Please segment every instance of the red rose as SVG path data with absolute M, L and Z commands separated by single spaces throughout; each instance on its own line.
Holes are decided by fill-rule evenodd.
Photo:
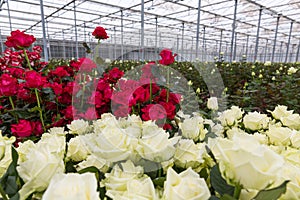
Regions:
M 101 39 L 105 39 L 109 38 L 109 37 L 106 32 L 104 28 L 100 26 L 96 27 L 92 34 L 94 37 L 95 35 L 95 38 L 100 40 Z
M 30 88 L 41 88 L 45 83 L 46 85 L 46 78 L 44 77 L 39 73 L 35 71 L 29 71 L 25 72 L 25 74 L 26 86 Z
M 22 119 L 20 119 L 18 124 L 12 124 L 11 127 L 11 131 L 14 136 L 19 137 L 28 137 L 33 133 L 33 129 L 30 121 Z
M 55 82 L 53 83 L 50 85 L 49 85 L 53 90 L 56 96 L 57 95 L 58 96 L 62 94 L 63 93 L 63 89 L 62 84 L 60 84 Z
M 71 119 L 72 120 L 74 115 L 76 111 L 74 107 L 71 105 L 69 106 L 65 109 L 60 112 L 64 115 L 65 120 L 66 119 Z
M 142 119 L 146 121 L 149 120 L 159 120 L 164 119 L 168 116 L 167 115 L 166 111 L 162 105 L 158 104 L 151 104 L 147 105 L 143 108 L 140 110 L 143 112 L 142 117 Z
M 31 124 L 31 128 L 32 126 L 33 133 L 35 136 L 39 136 L 42 135 L 44 131 L 43 130 L 42 123 L 39 121 L 35 121 L 37 122 L 32 121 Z
M 78 59 L 80 63 L 79 68 L 81 72 L 86 72 L 86 73 L 90 72 L 94 69 L 98 67 L 97 66 L 91 59 L 87 58 L 80 58 Z
M 128 116 L 130 112 L 129 113 L 129 109 L 128 106 L 124 106 L 122 105 L 114 109 L 113 110 L 113 114 L 117 117 L 124 117 Z
M 0 92 L 1 96 L 13 96 L 17 93 L 18 89 L 18 82 L 16 78 L 14 78 L 7 74 L 3 74 L 0 78 Z
M 79 117 L 86 120 L 93 120 L 97 119 L 97 115 L 96 112 L 95 107 L 89 107 L 86 111 L 86 112 L 78 114 Z
M 29 35 L 24 33 L 24 30 L 23 32 L 19 31 L 21 30 L 11 31 L 11 36 L 8 36 L 6 41 L 5 44 L 7 47 L 12 47 L 16 49 L 16 50 L 20 50 L 21 49 L 30 47 L 36 40 L 33 35 Z
M 133 99 L 129 104 L 129 106 L 133 106 L 137 103 L 144 103 L 150 99 L 150 90 L 146 89 L 142 88 L 144 87 L 140 87 L 136 89 L 133 94 Z
M 172 55 L 172 51 L 168 49 L 163 49 L 160 53 L 159 55 L 163 58 L 160 61 L 159 59 L 159 63 L 165 65 L 169 65 L 173 63 L 174 63 L 175 59 L 175 56 L 176 58 L 177 54 Z
M 7 69 L 10 73 L 11 75 L 17 78 L 21 78 L 21 77 L 24 73 L 24 69 L 18 68 L 7 68 Z
M 107 76 L 108 77 L 108 81 L 111 83 L 116 83 L 124 74 L 124 72 L 115 67 L 116 68 L 114 68 L 111 70 L 109 72 Z
M 42 51 L 42 47 L 40 46 L 35 46 L 32 48 L 34 52 L 36 52 L 40 54 Z
M 167 115 L 167 118 L 170 119 L 174 119 L 174 118 L 176 114 L 176 107 L 170 102 L 160 102 L 162 103 L 158 103 L 163 106 Z

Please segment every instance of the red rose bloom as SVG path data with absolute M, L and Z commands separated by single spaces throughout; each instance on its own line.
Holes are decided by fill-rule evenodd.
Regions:
M 20 119 L 18 124 L 12 124 L 11 127 L 11 131 L 14 136 L 19 137 L 28 137 L 32 134 L 33 130 L 31 123 L 32 122 L 22 119 Z
M 30 88 L 38 88 L 42 87 L 45 83 L 46 85 L 46 78 L 44 77 L 39 73 L 35 71 L 27 71 L 25 74 L 26 86 Z
M 146 121 L 149 120 L 159 120 L 164 119 L 168 116 L 167 115 L 166 111 L 162 105 L 158 104 L 151 104 L 147 105 L 143 108 L 140 110 L 143 112 L 142 117 L 142 119 Z
M 11 36 L 8 36 L 6 41 L 5 44 L 7 47 L 12 47 L 16 49 L 16 50 L 20 50 L 21 49 L 30 47 L 36 40 L 33 35 L 25 34 L 23 30 L 23 32 L 19 31 L 21 30 L 11 31 Z
M 32 126 L 33 133 L 35 136 L 39 136 L 42 135 L 44 131 L 43 130 L 42 123 L 39 121 L 35 121 L 37 122 L 32 121 L 31 124 L 31 128 Z
M 14 78 L 7 74 L 3 74 L 0 78 L 0 92 L 1 96 L 13 96 L 17 93 L 18 89 L 18 82 L 16 78 Z
M 159 55 L 163 58 L 160 61 L 159 59 L 159 63 L 165 65 L 169 65 L 173 63 L 174 63 L 175 59 L 175 56 L 176 58 L 177 54 L 172 55 L 172 51 L 168 49 L 163 49 L 160 53 Z
M 92 71 L 93 69 L 97 68 L 97 65 L 93 62 L 94 61 L 88 58 L 79 58 L 78 60 L 80 63 L 79 68 L 81 72 L 85 72 L 87 73 Z
M 95 35 L 95 38 L 100 40 L 101 39 L 105 39 L 109 38 L 109 37 L 106 32 L 106 31 L 103 27 L 99 26 L 97 27 L 96 27 L 92 34 L 94 37 Z

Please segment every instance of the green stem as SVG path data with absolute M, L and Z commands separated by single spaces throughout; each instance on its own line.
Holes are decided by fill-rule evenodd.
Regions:
M 40 118 L 43 128 L 44 131 L 46 131 L 45 124 L 44 125 L 43 115 L 40 103 L 39 94 L 37 88 L 34 88 L 37 101 L 37 102 L 39 109 L 39 114 Z
M 233 197 L 236 199 L 239 199 L 241 192 L 242 188 L 243 187 L 239 184 L 235 186 Z
M 11 96 L 9 96 L 9 100 L 11 105 L 14 110 L 15 108 L 14 103 Z
M 23 53 L 24 51 L 25 58 L 27 62 L 27 64 L 30 70 L 33 70 L 30 63 L 28 56 L 26 52 L 26 49 L 23 49 Z
M 4 190 L 0 184 L 0 193 L 2 197 L 3 200 L 8 200 L 7 196 Z

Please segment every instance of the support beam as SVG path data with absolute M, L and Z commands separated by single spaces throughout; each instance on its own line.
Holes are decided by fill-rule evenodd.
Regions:
M 66 54 L 65 41 L 64 32 L 62 29 L 62 35 L 63 39 L 62 44 L 63 42 L 62 46 L 63 44 L 63 58 L 66 59 Z
M 184 46 L 184 22 L 182 22 L 182 34 L 181 47 L 181 61 L 183 61 Z
M 222 51 L 222 44 L 223 34 L 223 30 L 221 30 L 220 38 L 219 49 L 219 55 L 218 55 L 219 57 Z
M 264 62 L 266 62 L 267 51 L 268 45 L 268 39 L 266 39 L 265 49 Z
M 198 58 L 199 42 L 199 36 L 200 22 L 200 18 L 201 4 L 201 0 L 199 0 L 198 3 L 198 8 L 197 23 L 196 38 L 196 58 Z
M 113 29 L 114 31 L 114 59 L 117 59 L 116 50 L 116 28 L 115 25 Z
M 156 56 L 158 60 L 159 58 L 158 57 L 159 55 L 157 54 L 159 54 L 157 45 L 158 39 L 158 20 L 156 16 L 155 21 L 155 55 L 156 53 L 155 58 Z
M 257 60 L 257 56 L 259 43 L 259 37 L 260 29 L 261 19 L 263 7 L 261 6 L 259 10 L 259 16 L 257 29 L 256 40 L 255 49 L 254 60 Z
M 279 53 L 280 51 L 279 62 L 282 62 L 282 56 L 283 58 L 282 54 L 283 56 L 282 50 L 283 46 L 283 42 L 281 40 L 280 49 Z
M 141 54 L 141 60 L 143 61 L 145 60 L 144 53 L 144 0 L 141 0 L 141 50 L 140 48 Z
M 0 52 L 4 52 L 4 47 L 2 39 L 1 31 L 1 27 L 0 29 L 0 39 L 1 47 L 1 51 Z
M 279 22 L 280 18 L 281 15 L 278 15 L 277 17 L 277 21 L 276 26 L 275 35 L 273 49 L 271 62 L 274 62 L 274 58 L 276 46 L 277 37 L 278 31 Z
M 121 59 L 123 60 L 124 59 L 124 55 L 122 54 L 124 54 L 123 43 L 124 45 L 123 37 L 124 39 L 123 30 L 123 10 L 119 11 L 121 12 Z
M 234 40 L 235 35 L 236 23 L 237 6 L 238 1 L 239 0 L 235 0 L 234 11 L 234 16 L 232 26 L 232 30 L 231 45 L 230 58 L 230 62 L 232 62 L 233 56 Z
M 236 60 L 236 56 L 237 42 L 237 34 L 239 33 L 235 32 L 234 46 L 233 56 L 233 60 Z
M 245 53 L 247 59 L 248 57 L 248 53 L 249 39 L 249 35 L 247 35 L 246 44 L 246 52 Z
M 290 29 L 289 34 L 287 46 L 285 60 L 286 63 L 288 59 L 288 57 L 289 49 L 291 37 L 293 26 L 293 21 L 291 21 L 290 25 Z
M 75 3 L 76 1 L 73 2 L 74 10 L 74 22 L 75 36 L 75 46 L 76 56 L 77 60 L 79 58 L 78 43 L 77 31 L 77 27 L 76 12 L 76 5 Z M 98 56 L 97 54 L 96 57 Z
M 8 13 L 9 23 L 10 27 L 10 31 L 12 31 L 12 25 L 10 12 L 9 1 L 8 0 L 6 1 L 7 5 L 7 7 L 8 11 L 7 9 Z
M 299 56 L 300 50 L 300 39 L 299 42 L 298 47 L 296 55 L 296 61 L 295 59 L 296 62 L 300 61 L 299 58 L 300 54 Z
M 206 60 L 205 61 L 206 57 L 206 50 L 205 46 L 206 48 L 205 41 L 206 39 L 205 34 L 206 30 L 205 32 L 206 28 L 204 25 L 203 30 L 203 40 L 202 38 L 203 42 L 202 47 L 203 51 L 202 56 L 202 61 L 205 62 Z
M 42 26 L 43 36 L 43 46 L 44 56 L 45 62 L 48 62 L 49 61 L 48 57 L 47 44 L 46 35 L 45 22 L 44 11 L 43 4 L 43 0 L 40 0 L 41 17 Z

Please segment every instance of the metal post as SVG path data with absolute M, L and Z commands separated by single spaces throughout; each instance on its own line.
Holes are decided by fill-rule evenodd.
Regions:
M 287 62 L 288 58 L 289 48 L 290 44 L 291 36 L 293 25 L 293 21 L 291 21 L 289 35 L 288 40 L 286 53 L 285 62 Z
M 200 16 L 201 4 L 201 0 L 199 0 L 198 3 L 198 11 L 197 20 L 197 24 L 196 39 L 196 58 L 198 58 L 199 41 L 199 36 L 200 20 Z
M 254 60 L 257 60 L 258 47 L 259 41 L 259 37 L 260 29 L 261 19 L 262 11 L 263 9 L 261 5 L 259 12 L 259 16 L 257 29 L 256 40 L 255 49 Z
M 155 25 L 156 23 L 155 27 L 156 25 L 155 32 L 155 55 L 156 53 L 155 57 L 158 58 L 158 54 L 159 54 L 157 46 L 158 32 L 158 20 L 156 16 L 155 18 Z
M 144 0 L 141 0 L 141 50 L 140 48 L 141 52 L 141 58 L 143 62 L 145 60 L 144 53 Z
M 299 42 L 298 47 L 296 55 L 296 60 L 294 61 L 298 62 L 299 60 L 300 46 L 300 39 Z
M 47 42 L 48 51 L 48 55 L 51 60 L 51 49 L 50 38 L 48 26 L 48 22 L 46 19 L 45 24 L 46 22 L 46 28 L 48 43 Z
M 247 59 L 248 57 L 248 47 L 249 39 L 249 35 L 247 35 L 246 46 L 246 52 L 245 53 Z
M 123 60 L 124 49 L 123 48 L 123 10 L 121 10 L 121 59 Z
M 290 54 L 289 59 L 290 57 L 289 62 L 292 62 L 292 60 L 294 49 L 296 45 L 294 43 L 292 46 L 292 52 Z
M 76 50 L 76 58 L 79 58 L 78 45 L 77 31 L 77 27 L 76 12 L 76 3 L 75 5 L 76 0 L 74 0 L 73 4 L 74 2 L 74 21 L 75 35 L 75 44 L 76 48 L 75 46 Z M 96 56 L 98 56 L 97 54 Z
M 2 39 L 1 30 L 0 28 L 0 39 L 1 47 L 1 51 L 0 52 L 4 52 L 4 47 Z
M 282 60 L 282 54 L 283 42 L 281 41 L 280 47 L 280 51 L 279 62 L 283 61 Z
M 179 50 L 179 35 L 177 35 L 177 45 L 176 52 L 180 51 Z M 178 56 L 176 57 L 177 61 L 179 61 Z
M 268 39 L 266 39 L 265 49 L 264 62 L 266 62 L 267 51 L 268 45 L 267 47 L 268 43 Z
M 9 19 L 10 31 L 12 31 L 12 27 L 11 18 L 9 5 L 9 1 L 7 0 L 6 3 L 7 3 L 8 15 Z
M 44 57 L 45 61 L 48 62 L 48 58 L 47 43 L 46 37 L 45 22 L 44 13 L 43 4 L 43 0 L 40 0 L 41 17 L 42 23 L 43 39 L 43 43 Z
M 203 59 L 206 59 L 206 54 L 205 41 L 205 31 L 206 27 L 204 25 L 203 30 L 203 40 L 202 49 L 203 47 L 202 61 L 206 61 Z
M 193 37 L 192 35 L 192 39 L 191 43 L 192 41 L 191 46 L 191 50 L 190 57 L 190 61 L 192 61 L 193 47 Z
M 275 33 L 274 43 L 273 47 L 272 58 L 271 62 L 272 61 L 273 63 L 274 59 L 275 51 L 276 47 L 276 43 L 278 30 L 279 23 L 280 15 L 277 16 L 277 21 Z
M 233 57 L 234 60 L 236 60 L 236 54 L 237 40 L 237 34 L 239 33 L 235 32 L 234 46 Z
M 181 48 L 181 61 L 183 61 L 184 47 L 183 48 L 184 42 L 184 22 L 182 22 L 182 35 Z
M 232 32 L 231 45 L 230 60 L 230 62 L 232 62 L 233 56 L 234 40 L 235 35 L 236 23 L 237 6 L 237 2 L 239 1 L 235 0 L 234 16 L 233 21 L 232 28 Z
M 66 59 L 66 54 L 65 43 L 64 32 L 62 29 L 63 42 L 62 40 L 63 44 L 63 58 Z
M 84 21 L 84 40 L 86 43 L 86 23 Z
M 116 50 L 116 28 L 115 25 L 113 29 L 114 31 L 114 59 L 117 59 Z
M 219 49 L 219 57 L 221 55 L 222 47 L 222 40 L 223 34 L 223 30 L 221 30 L 220 40 Z

